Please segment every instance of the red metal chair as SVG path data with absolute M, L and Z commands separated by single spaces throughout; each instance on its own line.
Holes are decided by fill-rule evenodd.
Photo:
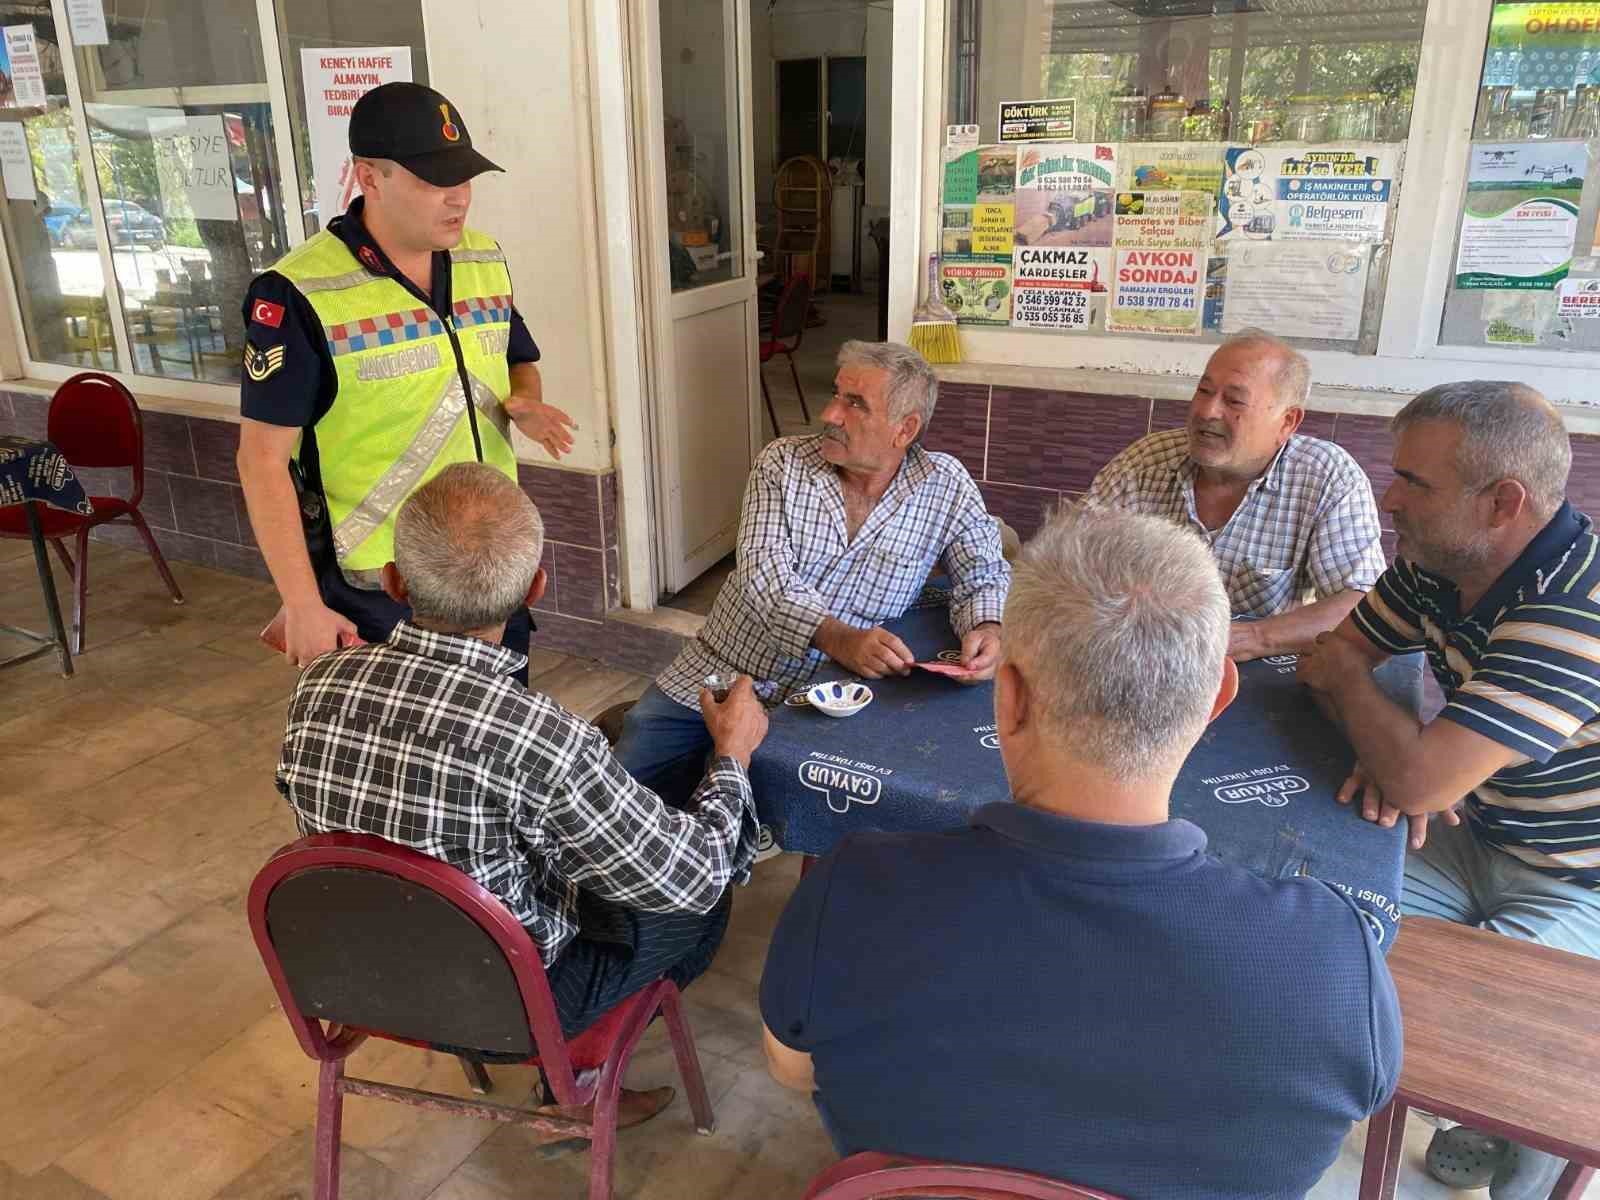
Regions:
M 711 1133 L 714 1117 L 676 985 L 663 979 L 621 1002 L 573 1040 L 564 1039 L 540 956 L 531 937 L 497 898 L 452 866 L 369 834 L 323 834 L 302 839 L 279 850 L 256 875 L 246 906 L 255 942 L 300 1045 L 320 1065 L 313 1193 L 315 1200 L 338 1200 L 341 1117 L 344 1095 L 362 1095 L 531 1127 L 544 1133 L 591 1140 L 590 1200 L 610 1200 L 618 1104 L 624 1071 L 640 1037 L 658 1012 L 664 1018 L 698 1131 Z M 483 1061 L 540 1065 L 559 1106 L 594 1104 L 592 1122 L 345 1076 L 344 1061 L 369 1035 L 447 1051 L 474 1065 Z M 599 1066 L 596 1081 L 580 1087 L 575 1071 Z M 475 1074 L 487 1091 L 487 1076 L 479 1067 Z
M 759 349 L 761 367 L 779 354 L 787 358 L 805 421 L 809 425 L 811 420 L 793 356 L 802 342 L 812 295 L 812 284 L 808 275 L 796 274 L 790 278 L 778 299 L 771 326 L 765 330 Z M 763 369 L 760 373 L 763 395 L 775 434 L 782 435 Z
M 889 1200 L 896 1197 L 960 1197 L 966 1200 L 1116 1200 L 1106 1193 L 1016 1169 L 944 1162 L 864 1151 L 845 1159 L 814 1178 L 803 1200 Z
M 131 489 L 129 497 L 90 495 L 93 513 L 86 516 L 37 505 L 43 531 L 74 578 L 75 596 L 72 652 L 82 654 L 86 623 L 88 535 L 91 528 L 127 518 L 138 531 L 175 603 L 183 603 L 183 596 L 139 508 L 144 493 L 144 449 L 141 412 L 128 389 L 114 378 L 98 372 L 83 372 L 64 381 L 52 396 L 47 419 L 47 436 L 73 468 L 125 468 L 131 471 Z M 0 537 L 28 539 L 30 534 L 22 507 L 0 508 Z M 76 560 L 68 553 L 63 538 L 76 537 Z

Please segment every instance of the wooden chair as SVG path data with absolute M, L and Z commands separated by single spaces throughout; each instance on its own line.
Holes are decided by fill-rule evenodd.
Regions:
M 636 1043 L 657 1014 L 664 1019 L 698 1132 L 711 1133 L 714 1117 L 676 985 L 664 978 L 620 1002 L 574 1039 L 565 1039 L 536 944 L 507 908 L 487 890 L 446 863 L 371 835 L 325 834 L 302 839 L 279 850 L 258 873 L 248 894 L 247 911 L 254 939 L 301 1049 L 320 1064 L 313 1192 L 314 1200 L 338 1200 L 340 1136 L 344 1095 L 358 1095 L 535 1128 L 545 1133 L 592 1141 L 589 1200 L 610 1200 L 618 1109 L 624 1073 Z M 592 1122 L 346 1076 L 344 1060 L 370 1036 L 441 1050 L 460 1057 L 477 1092 L 490 1087 L 482 1062 L 539 1064 L 559 1106 L 594 1104 Z M 580 1086 L 576 1070 L 599 1067 L 598 1079 Z
M 1394 1101 L 1369 1122 L 1360 1193 L 1362 1200 L 1393 1200 L 1407 1113 L 1414 1107 L 1570 1160 L 1550 1198 L 1565 1200 L 1581 1195 L 1600 1163 L 1600 976 L 1600 961 L 1471 927 L 1423 917 L 1405 917 L 1388 961 L 1398 992 L 1405 1030 L 1403 1071 Z
M 889 1200 L 896 1197 L 960 1197 L 969 1200 L 1116 1200 L 1109 1194 L 1015 1169 L 943 1162 L 864 1151 L 843 1160 L 814 1178 L 803 1200 Z
M 85 372 L 74 375 L 59 386 L 52 397 L 47 418 L 47 436 L 73 468 L 123 468 L 131 473 L 129 497 L 91 495 L 92 515 L 81 515 L 44 507 L 40 514 L 44 536 L 49 539 L 69 573 L 74 575 L 75 598 L 72 653 L 81 655 L 85 641 L 88 582 L 88 536 L 93 527 L 127 519 L 139 534 L 175 604 L 183 604 L 183 596 L 140 510 L 144 487 L 144 447 L 141 415 L 132 394 L 118 381 L 104 374 Z M 31 538 L 25 513 L 19 507 L 0 510 L 0 538 Z M 63 540 L 74 536 L 76 559 L 68 553 Z

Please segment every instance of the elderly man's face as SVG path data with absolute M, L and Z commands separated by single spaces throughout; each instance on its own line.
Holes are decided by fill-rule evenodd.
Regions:
M 1454 423 L 1441 421 L 1420 421 L 1408 427 L 1397 439 L 1392 459 L 1396 477 L 1384 493 L 1380 507 L 1391 516 L 1397 536 L 1397 555 L 1448 579 L 1460 579 L 1486 564 L 1493 552 L 1489 529 L 1494 507 L 1492 488 L 1474 486 L 1459 473 L 1458 455 L 1463 432 Z
M 1233 475 L 1253 477 L 1261 472 L 1298 427 L 1304 412 L 1297 404 L 1280 408 L 1272 382 L 1273 354 L 1269 348 L 1247 345 L 1221 347 L 1210 359 L 1192 397 L 1188 420 L 1189 450 L 1194 461 L 1202 467 Z
M 912 416 L 896 421 L 890 419 L 887 392 L 889 373 L 882 369 L 856 365 L 841 367 L 836 375 L 834 393 L 821 415 L 824 428 L 821 449 L 823 457 L 834 465 L 856 471 L 875 472 L 896 467 L 917 432 L 919 418 Z

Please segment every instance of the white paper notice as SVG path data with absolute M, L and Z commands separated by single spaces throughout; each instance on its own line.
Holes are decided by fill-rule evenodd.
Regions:
M 1569 276 L 1558 284 L 1556 289 L 1557 305 L 1556 315 L 1563 318 L 1584 319 L 1600 318 L 1600 278 L 1576 278 Z
M 412 81 L 411 49 L 403 46 L 328 49 L 302 48 L 302 76 L 311 145 L 313 173 L 319 220 L 323 226 L 346 210 L 351 200 L 358 194 L 348 148 L 348 131 L 351 108 L 372 88 L 394 81 Z
M 23 107 L 44 106 L 48 101 L 33 25 L 4 26 L 4 40 L 16 105 Z
M 104 45 L 109 43 L 103 0 L 65 0 L 70 29 L 73 41 L 77 46 Z
M 1320 243 L 1235 243 L 1229 248 L 1226 291 L 1221 327 L 1225 334 L 1251 327 L 1270 328 L 1277 335 L 1332 340 L 1356 340 L 1359 336 L 1370 256 L 1368 246 Z
M 964 152 L 978 147 L 980 126 L 973 124 L 947 125 L 947 137 L 946 144 L 948 148 Z
M 189 116 L 175 114 L 149 118 L 149 126 L 158 166 L 158 180 L 168 212 L 180 211 L 186 206 L 195 219 L 239 221 L 236 191 L 223 119 L 221 115 Z
M 34 201 L 37 196 L 24 126 L 19 121 L 0 122 L 0 175 L 3 179 L 5 195 L 12 200 Z

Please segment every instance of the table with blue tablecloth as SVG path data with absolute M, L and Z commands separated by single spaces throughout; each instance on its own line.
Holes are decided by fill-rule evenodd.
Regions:
M 830 718 L 795 697 L 771 713 L 769 733 L 753 759 L 750 773 L 761 821 L 778 846 L 790 851 L 821 855 L 851 831 L 937 831 L 963 825 L 979 806 L 1010 798 L 994 727 L 992 684 L 965 685 L 916 668 L 910 676 L 870 681 L 875 700 L 852 718 Z M 1172 795 L 1172 814 L 1198 824 L 1207 834 L 1210 853 L 1270 878 L 1305 872 L 1341 888 L 1355 899 L 1388 946 L 1397 923 L 1405 847 L 1404 826 L 1384 830 L 1333 799 L 1355 760 L 1352 750 L 1295 679 L 1292 655 L 1241 664 L 1239 697 L 1208 728 L 1181 770 Z M 959 656 L 943 605 L 931 603 L 888 625 L 922 661 Z M 1408 656 L 1380 667 L 1377 678 L 1389 695 L 1414 712 L 1421 706 L 1421 658 Z M 818 680 L 853 678 L 831 664 L 818 673 Z
M 0 661 L 0 666 L 23 662 L 54 650 L 59 652 L 63 673 L 70 676 L 73 671 L 68 641 L 55 591 L 37 506 L 43 505 L 86 516 L 94 511 L 81 483 L 61 453 L 50 442 L 11 435 L 0 435 L 0 507 L 20 506 L 24 510 L 34 550 L 35 563 L 53 636 L 48 638 L 27 629 L 0 624 L 0 631 L 37 643 L 33 649 Z

